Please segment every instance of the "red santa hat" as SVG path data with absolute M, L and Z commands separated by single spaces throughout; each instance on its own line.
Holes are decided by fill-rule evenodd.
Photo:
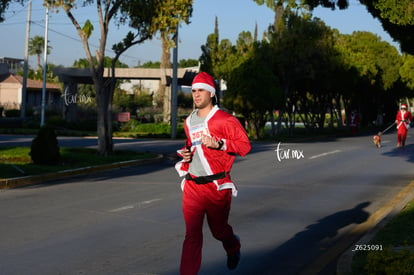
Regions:
M 211 93 L 211 97 L 214 97 L 215 95 L 215 89 L 214 78 L 210 75 L 205 72 L 200 72 L 202 73 L 197 74 L 194 79 L 192 83 L 192 89 L 203 89 L 210 92 Z
M 403 108 L 407 109 L 407 105 L 405 104 L 401 104 L 401 108 Z

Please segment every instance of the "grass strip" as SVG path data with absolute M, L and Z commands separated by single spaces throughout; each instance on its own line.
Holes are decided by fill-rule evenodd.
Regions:
M 30 147 L 0 147 L 0 179 L 4 179 L 27 176 L 38 175 L 46 173 L 54 172 L 85 167 L 107 164 L 124 161 L 144 159 L 147 158 L 155 157 L 156 154 L 144 152 L 120 151 L 115 151 L 111 154 L 105 157 L 99 155 L 96 149 L 87 148 L 61 147 L 60 152 L 61 157 L 59 163 L 55 165 L 39 165 L 33 164 L 29 154 L 30 150 Z
M 370 242 L 368 245 L 375 249 L 368 251 L 359 251 L 353 256 L 352 274 L 414 274 L 414 201 L 410 201 L 404 209 L 381 229 Z

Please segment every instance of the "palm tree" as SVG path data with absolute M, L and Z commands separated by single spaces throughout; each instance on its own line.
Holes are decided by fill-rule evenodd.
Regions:
M 44 48 L 44 42 L 45 44 L 44 37 L 39 36 L 35 36 L 29 40 L 28 48 L 29 50 L 29 55 L 37 55 L 37 64 L 38 70 L 41 70 L 40 62 L 41 56 L 43 52 Z M 50 54 L 51 48 L 53 47 L 49 46 L 48 46 L 47 50 L 47 54 Z

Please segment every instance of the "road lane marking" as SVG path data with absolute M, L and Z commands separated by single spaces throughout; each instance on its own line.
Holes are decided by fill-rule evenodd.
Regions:
M 309 157 L 309 159 L 315 159 L 321 157 L 322 157 L 333 154 L 341 152 L 341 150 L 335 150 L 333 151 L 327 152 L 320 154 Z
M 128 210 L 145 205 L 150 204 L 154 202 L 162 200 L 159 198 L 154 199 L 145 201 L 144 201 L 134 204 L 124 206 L 110 210 L 108 211 L 112 213 L 116 212 L 119 212 Z

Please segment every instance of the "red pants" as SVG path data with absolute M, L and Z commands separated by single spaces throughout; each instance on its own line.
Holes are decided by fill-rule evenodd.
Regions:
M 231 201 L 231 190 L 227 189 L 219 191 L 214 183 L 199 185 L 187 180 L 184 187 L 183 194 L 183 212 L 186 225 L 186 233 L 182 253 L 180 271 L 180 275 L 196 275 L 200 269 L 201 263 L 203 236 L 202 228 L 205 214 L 207 217 L 207 221 L 212 234 L 217 240 L 221 241 L 227 254 L 235 254 L 240 248 L 240 243 L 234 235 L 232 228 L 228 223 Z
M 398 145 L 400 145 L 405 146 L 405 142 L 407 134 L 407 130 L 405 126 L 403 125 L 401 125 L 398 129 Z

